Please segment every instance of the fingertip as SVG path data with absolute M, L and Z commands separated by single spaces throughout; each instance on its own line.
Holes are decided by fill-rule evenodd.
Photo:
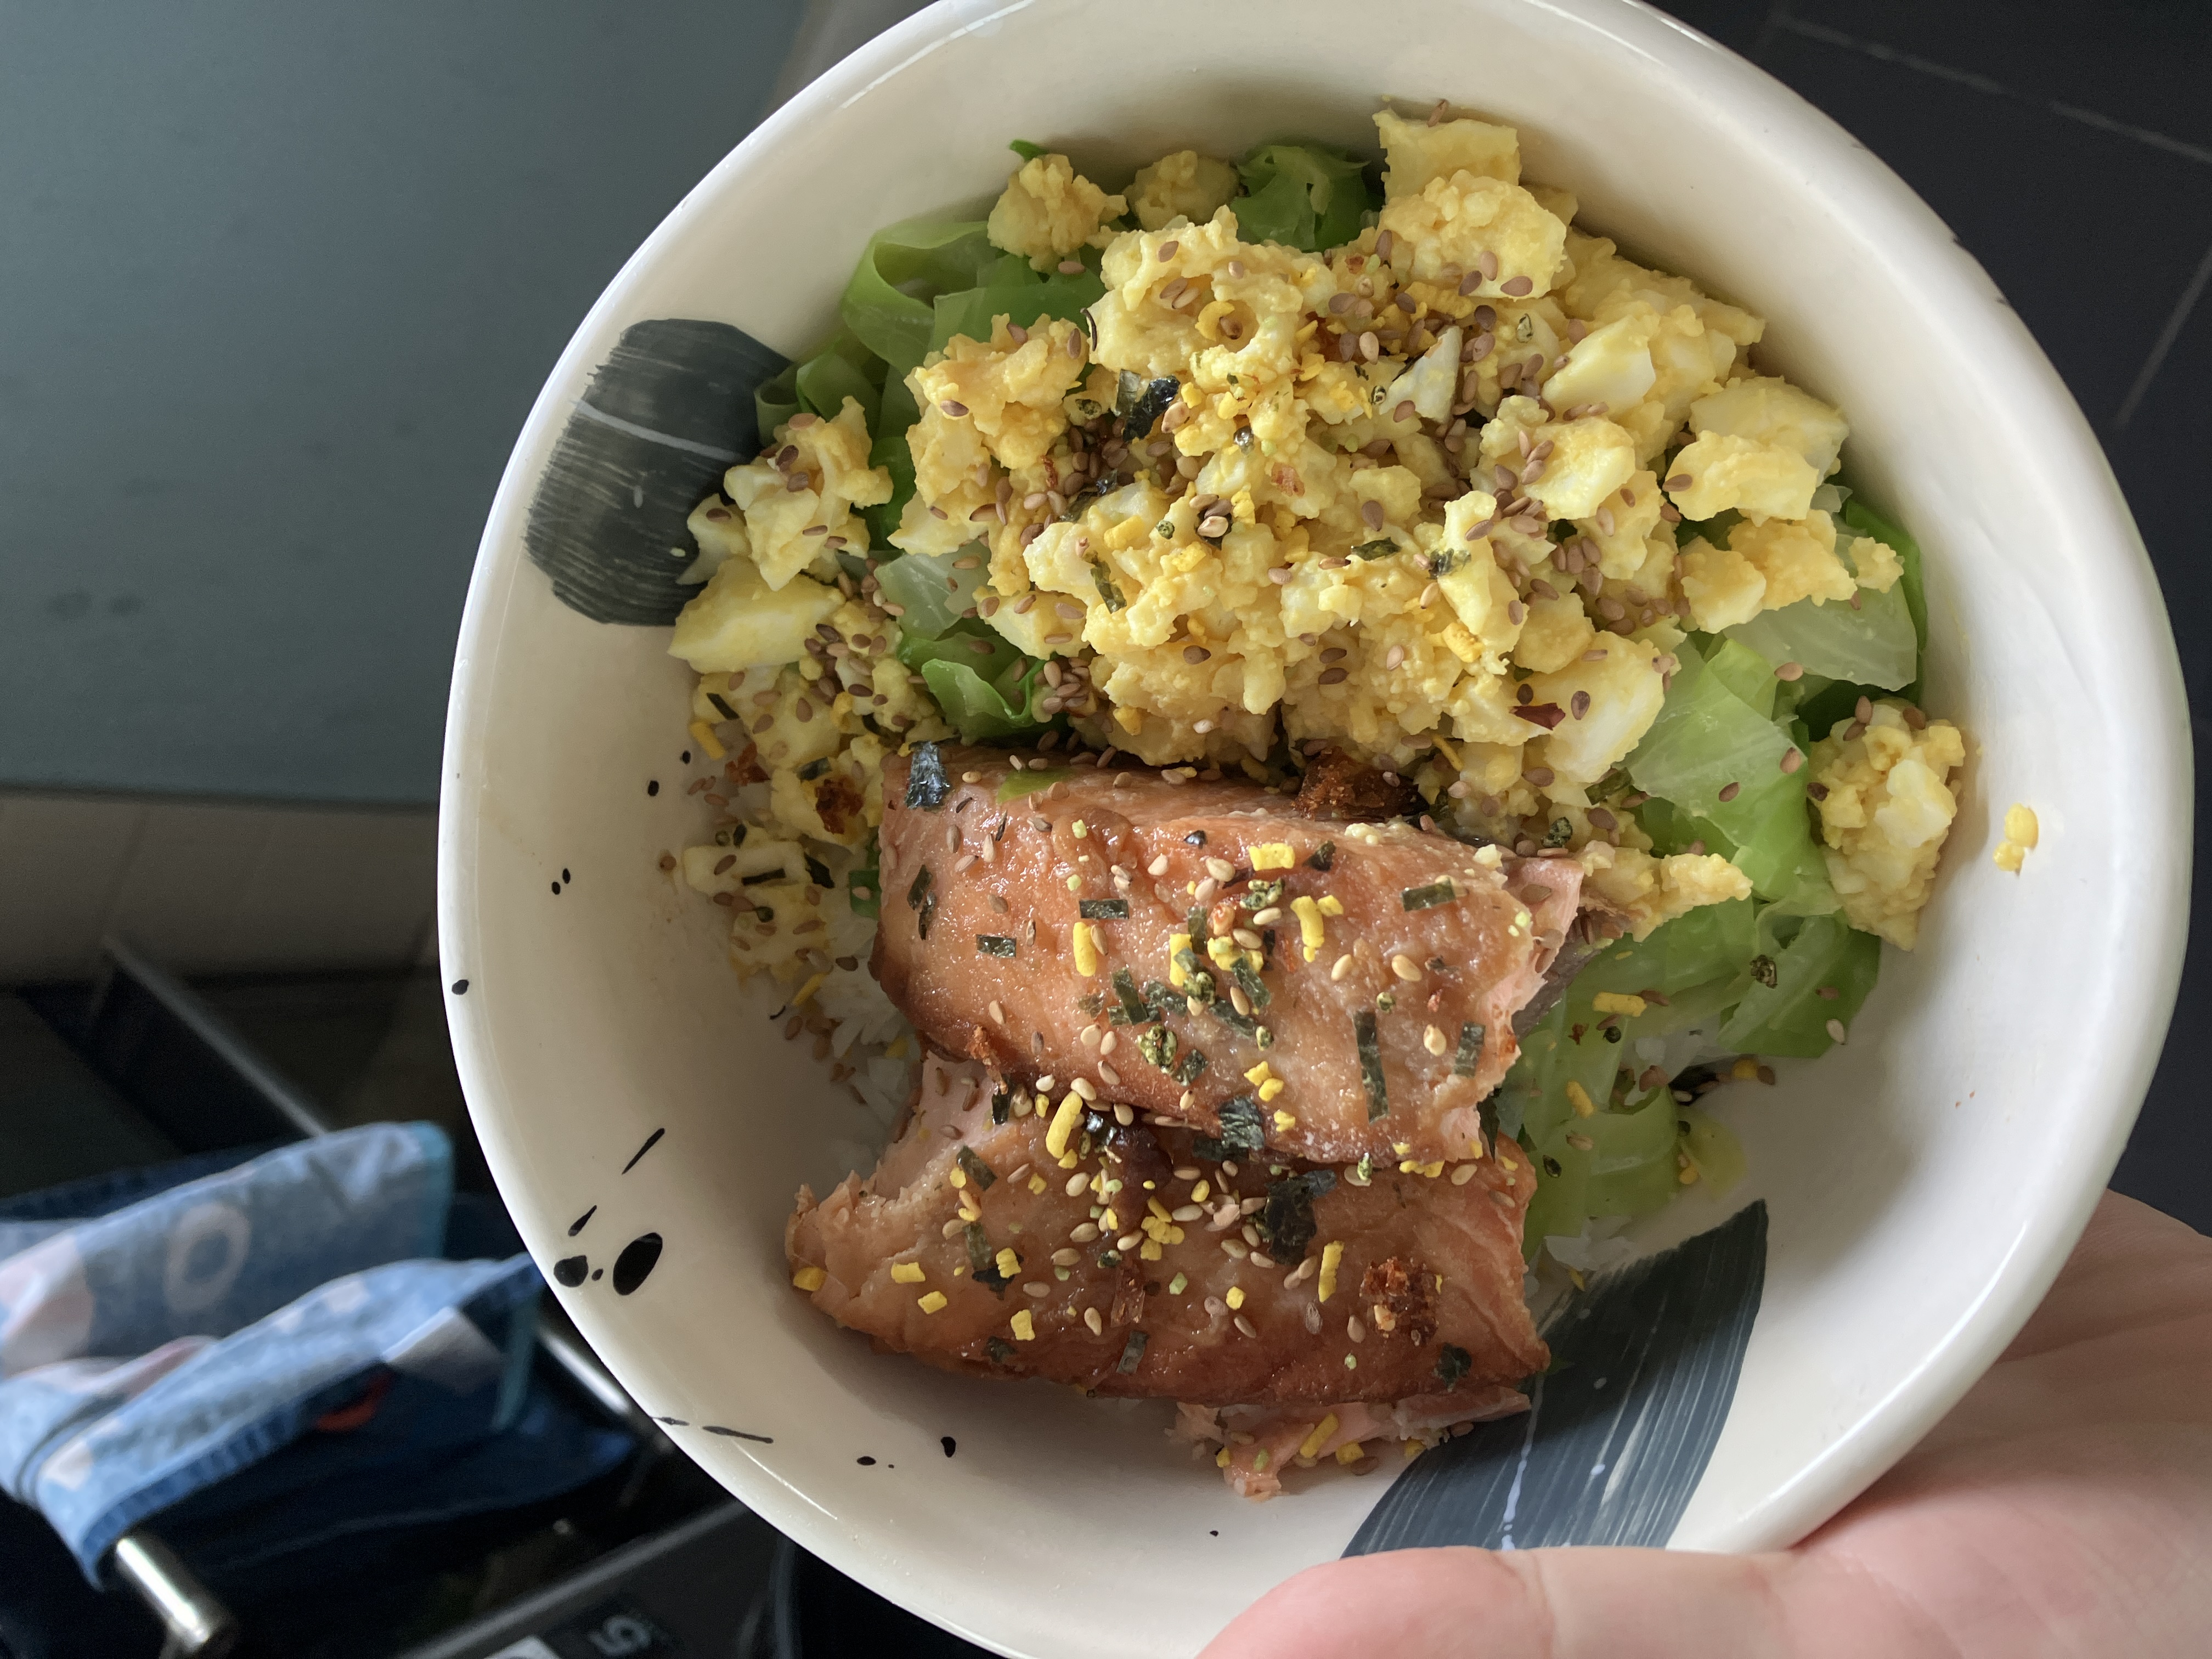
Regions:
M 1474 1547 L 1452 1547 L 1350 1557 L 1308 1568 L 1268 1592 L 1224 1630 L 1203 1651 L 1200 1659 L 1370 1659 L 1380 1646 L 1403 1644 L 1425 1659 L 1474 1654 L 1474 1633 L 1480 1629 L 1483 1659 L 1514 1659 L 1523 1651 L 1527 1586 L 1503 1558 Z

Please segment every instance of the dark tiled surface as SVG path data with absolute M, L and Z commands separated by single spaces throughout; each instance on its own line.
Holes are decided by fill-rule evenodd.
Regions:
M 2203 89 L 2212 69 L 2212 35 L 2203 0 L 2005 0 L 2004 3 L 1946 3 L 1944 0 L 1793 0 L 1781 24 L 1832 31 L 1935 64 L 1986 76 L 2026 100 L 2058 106 L 2067 118 L 2115 120 L 2212 153 L 2212 110 Z
M 1990 272 L 2051 357 L 2097 430 L 2132 507 L 2165 590 L 2198 725 L 2199 815 L 2204 816 L 2207 745 L 2200 732 L 2212 715 L 2212 575 L 2198 501 L 2212 453 L 2212 414 L 2202 392 L 2212 374 L 2212 101 L 2203 92 L 2212 62 L 2212 5 L 2203 0 L 1683 0 L 1668 9 L 1767 69 L 1842 123 L 1921 192 Z M 2114 1185 L 2210 1232 L 2212 1222 L 2212 1092 L 2186 1048 L 2192 1013 L 2212 995 L 2212 879 L 2201 851 L 2191 954 L 2172 1041 Z
M 1777 31 L 1761 58 L 1762 65 L 1826 106 L 1911 184 L 1978 258 L 2040 342 L 2101 434 L 2119 410 L 2212 234 L 2212 167 L 2118 134 L 2058 119 L 2038 106 L 1922 74 L 1794 32 Z

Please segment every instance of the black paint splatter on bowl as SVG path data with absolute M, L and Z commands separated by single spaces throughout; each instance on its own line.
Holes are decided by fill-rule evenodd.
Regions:
M 728 466 L 751 458 L 759 445 L 753 393 L 785 367 L 787 360 L 732 325 L 696 319 L 659 319 L 628 328 L 575 405 L 547 464 L 530 511 L 526 542 L 529 556 L 550 579 L 562 602 L 595 622 L 652 626 L 670 624 L 697 588 L 678 583 L 696 551 L 685 523 L 696 503 L 716 489 Z

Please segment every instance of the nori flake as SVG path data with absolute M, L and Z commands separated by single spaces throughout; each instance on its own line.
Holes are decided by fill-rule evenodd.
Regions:
M 1389 556 L 1399 550 L 1398 544 L 1386 538 L 1356 545 L 1349 550 L 1352 556 L 1366 561 L 1371 561 Z
M 1255 1009 L 1267 1007 L 1271 1000 L 1271 995 L 1257 969 L 1254 968 L 1246 956 L 1240 954 L 1233 961 L 1231 970 L 1232 977 Z
M 1356 1043 L 1370 1121 L 1387 1115 L 1390 1109 L 1380 1051 L 1377 1020 L 1375 1012 L 1364 1010 L 1354 1016 Z
M 932 890 L 933 878 L 930 868 L 926 864 L 918 872 L 906 894 L 906 902 L 917 914 L 918 936 L 926 940 L 937 900 Z
M 1296 1261 L 1303 1256 L 1317 1231 L 1312 1207 L 1315 1200 L 1332 1190 L 1338 1178 L 1334 1170 L 1317 1168 L 1271 1182 L 1261 1224 L 1270 1242 L 1269 1255 L 1278 1261 Z
M 1011 1344 L 996 1336 L 987 1339 L 986 1344 L 987 1352 L 993 1364 L 1002 1365 L 1008 1364 L 1012 1361 L 1016 1351 Z
M 1471 1369 L 1472 1360 L 1468 1352 L 1455 1345 L 1446 1344 L 1441 1346 L 1435 1372 L 1444 1391 L 1453 1390 Z
M 1179 392 L 1178 381 L 1172 376 L 1160 377 L 1143 385 L 1142 390 L 1130 397 L 1129 379 L 1126 371 L 1121 391 L 1128 399 L 1121 434 L 1124 443 L 1133 443 L 1148 434 L 1156 422 L 1165 414 Z
M 1094 584 L 1103 602 L 1110 612 L 1117 612 L 1127 608 L 1127 600 L 1113 578 L 1110 569 L 1102 556 L 1095 556 L 1089 562 Z
M 1333 867 L 1335 853 L 1335 843 L 1333 840 L 1323 842 L 1306 860 L 1307 866 L 1325 872 Z
M 923 743 L 915 748 L 903 803 L 908 809 L 939 810 L 951 786 L 937 743 Z
M 1079 901 L 1079 912 L 1081 918 L 1090 920 L 1111 920 L 1127 919 L 1129 908 L 1127 899 L 1109 898 L 1106 899 L 1087 899 Z
M 1184 994 L 1163 981 L 1153 978 L 1145 983 L 1142 994 L 1151 1018 L 1163 1021 L 1175 1015 L 1188 1012 L 1188 1004 Z
M 1121 1011 L 1130 1024 L 1142 1024 L 1155 1017 L 1148 1008 L 1129 969 L 1124 967 L 1115 969 L 1111 978 L 1111 985 L 1120 1004 Z
M 707 693 L 708 699 L 720 712 L 725 720 L 736 720 L 740 717 L 722 697 L 713 692 Z
M 1116 1367 L 1117 1372 L 1122 1375 L 1130 1375 L 1137 1370 L 1148 1342 L 1147 1334 L 1141 1330 L 1131 1330 Z
M 1206 1058 L 1203 1052 L 1194 1048 L 1184 1052 L 1172 1073 L 1175 1080 L 1188 1087 L 1203 1075 L 1206 1066 Z
M 976 935 L 976 946 L 978 952 L 996 957 L 1012 959 L 1017 956 L 1017 941 L 1011 936 Z
M 1261 1152 L 1266 1145 L 1260 1106 L 1255 1097 L 1247 1096 L 1224 1102 L 1217 1110 L 1220 1130 L 1216 1137 L 1194 1136 L 1193 1151 L 1203 1160 L 1218 1162 Z
M 1564 817 L 1553 820 L 1541 843 L 1544 848 L 1559 848 L 1567 846 L 1572 838 L 1573 828 L 1571 821 Z
M 1001 1294 L 1012 1281 L 997 1269 L 995 1256 L 981 1223 L 969 1223 L 963 1230 L 971 1275 L 976 1281 Z
M 1450 903 L 1457 898 L 1456 889 L 1450 878 L 1447 877 L 1430 884 L 1405 890 L 1401 893 L 1401 904 L 1404 911 L 1412 912 Z
M 956 1152 L 956 1161 L 969 1180 L 975 1183 L 979 1191 L 989 1189 L 998 1178 L 994 1171 L 971 1147 L 963 1145 Z
M 991 1118 L 994 1125 L 1003 1125 L 1010 1120 L 1011 1112 L 1012 1090 L 1002 1086 L 994 1091 L 990 1106 Z
M 812 781 L 825 775 L 829 769 L 830 761 L 826 757 L 808 763 L 799 769 L 798 775 L 801 781 Z
M 1210 1012 L 1226 1026 L 1256 1043 L 1261 1041 L 1260 1034 L 1263 1029 L 1252 1017 L 1238 1013 L 1230 1003 L 1216 1000 L 1209 1005 Z
M 1463 1078 L 1476 1075 L 1486 1035 L 1485 1027 L 1481 1023 L 1468 1022 L 1462 1025 L 1453 1066 L 1453 1075 Z
M 1766 988 L 1775 988 L 1778 982 L 1778 968 L 1772 957 L 1764 955 L 1753 957 L 1749 964 L 1751 973 L 1755 981 Z
M 1096 1018 L 1104 1010 L 1104 992 L 1095 991 L 1086 994 L 1079 999 L 1079 1006 L 1085 1014 Z

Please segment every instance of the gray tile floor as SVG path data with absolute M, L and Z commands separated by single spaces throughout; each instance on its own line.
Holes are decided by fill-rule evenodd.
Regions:
M 1776 75 L 1857 136 L 1925 198 L 1984 265 L 2043 344 L 2098 433 L 2138 521 L 2166 595 L 2197 726 L 2197 806 L 2205 812 L 2206 725 L 2212 720 L 2212 568 L 2197 502 L 2212 456 L 2212 102 L 2203 92 L 2212 64 L 2212 5 L 2189 0 L 1681 0 L 1664 8 Z M 2173 1036 L 2114 1185 L 2212 1232 L 2212 1097 L 2191 1051 L 2191 1012 L 2212 997 L 2212 881 L 2201 828 L 2192 945 Z

